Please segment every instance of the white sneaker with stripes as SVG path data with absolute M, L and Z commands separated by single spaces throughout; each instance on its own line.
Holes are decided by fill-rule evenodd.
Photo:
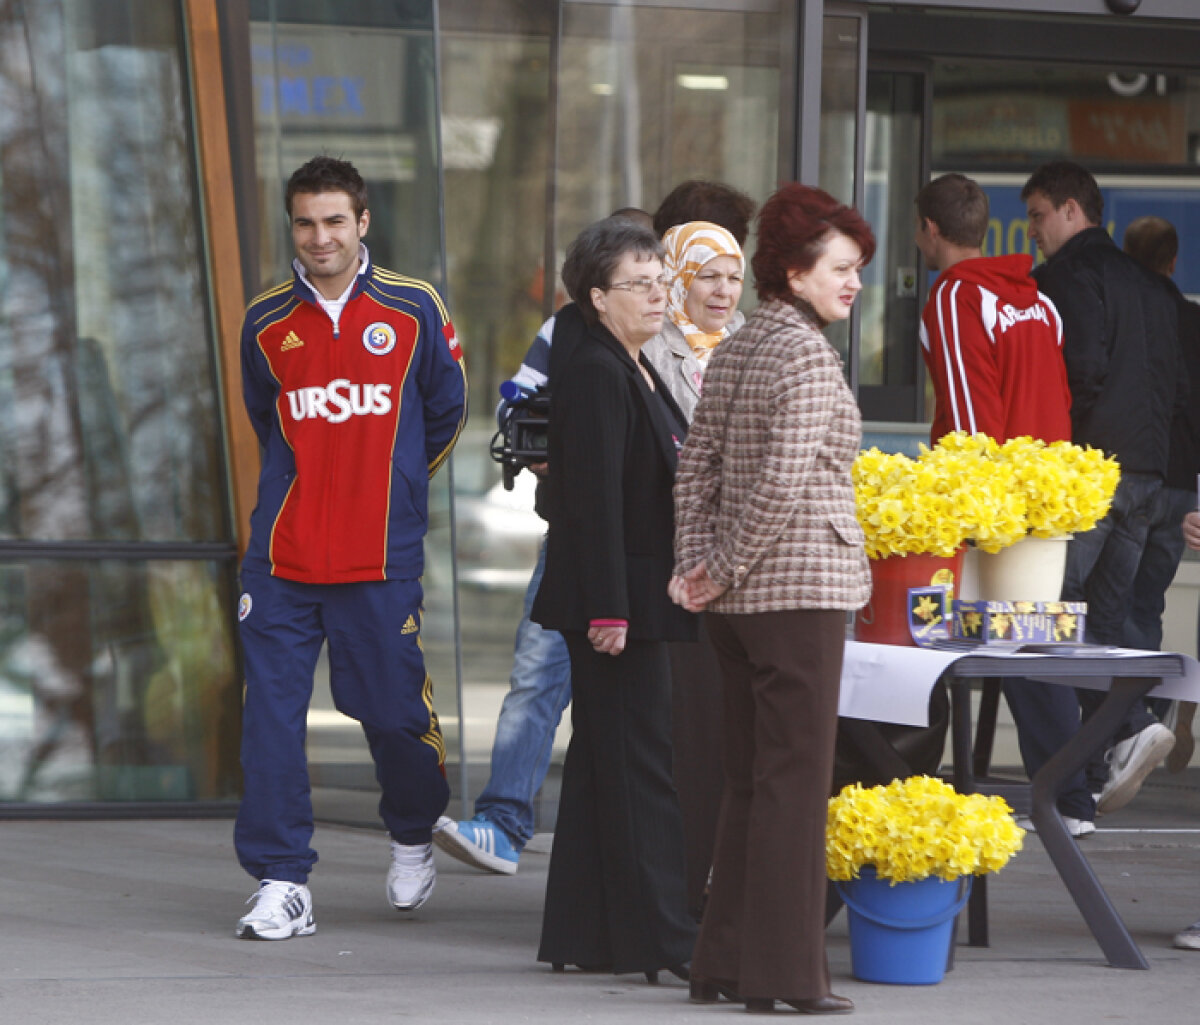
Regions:
M 405 845 L 391 841 L 392 861 L 387 878 L 387 892 L 389 900 L 396 909 L 403 912 L 415 911 L 424 904 L 432 893 L 436 882 L 436 870 L 431 843 L 412 845 Z
M 315 933 L 312 896 L 307 886 L 287 881 L 263 879 L 259 888 L 247 901 L 255 906 L 238 921 L 234 935 L 241 939 L 279 940 Z

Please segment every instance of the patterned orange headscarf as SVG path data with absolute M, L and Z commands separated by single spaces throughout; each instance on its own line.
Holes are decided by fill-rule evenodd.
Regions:
M 694 221 L 669 228 L 662 240 L 667 253 L 664 269 L 671 280 L 666 311 L 672 321 L 681 331 L 695 355 L 702 358 L 729 333 L 727 328 L 712 334 L 704 332 L 691 321 L 684 308 L 687 295 L 697 274 L 708 262 L 719 256 L 732 256 L 738 261 L 740 274 L 745 272 L 745 260 L 740 246 L 729 231 L 717 224 L 704 221 Z

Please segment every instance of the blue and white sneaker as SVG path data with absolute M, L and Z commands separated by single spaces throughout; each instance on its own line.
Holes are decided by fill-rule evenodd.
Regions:
M 315 933 L 312 898 L 307 886 L 286 881 L 263 879 L 259 889 L 247 900 L 255 906 L 237 924 L 235 935 L 241 939 L 280 940 Z
M 444 816 L 439 818 L 434 827 L 433 840 L 442 850 L 464 863 L 500 874 L 516 874 L 520 855 L 504 832 L 484 818 L 477 816 L 471 820 L 458 822 Z

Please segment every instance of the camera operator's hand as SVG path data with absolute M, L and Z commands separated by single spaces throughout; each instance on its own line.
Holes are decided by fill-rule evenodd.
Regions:
M 528 469 L 537 476 L 543 478 L 547 476 L 549 471 L 548 462 L 540 462 L 538 463 L 532 463 L 528 465 Z
M 588 638 L 597 652 L 610 654 L 615 656 L 621 654 L 625 647 L 628 628 L 627 624 L 617 625 L 618 621 L 605 621 L 603 625 L 596 624 L 591 626 L 588 631 Z

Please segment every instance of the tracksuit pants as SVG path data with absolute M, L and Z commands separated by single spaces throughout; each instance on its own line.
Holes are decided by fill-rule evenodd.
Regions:
M 244 569 L 239 614 L 246 677 L 241 758 L 244 776 L 244 794 L 235 825 L 234 839 L 239 862 L 252 876 L 305 883 L 318 855 L 311 847 L 313 817 L 305 745 L 307 717 L 315 667 L 322 644 L 327 641 L 332 695 L 336 709 L 363 725 L 382 792 L 379 812 L 393 840 L 407 845 L 430 842 L 433 824 L 448 804 L 449 789 L 444 770 L 444 744 L 432 702 L 432 683 L 426 672 L 419 639 L 423 598 L 420 580 L 398 580 L 331 585 L 303 584 Z

